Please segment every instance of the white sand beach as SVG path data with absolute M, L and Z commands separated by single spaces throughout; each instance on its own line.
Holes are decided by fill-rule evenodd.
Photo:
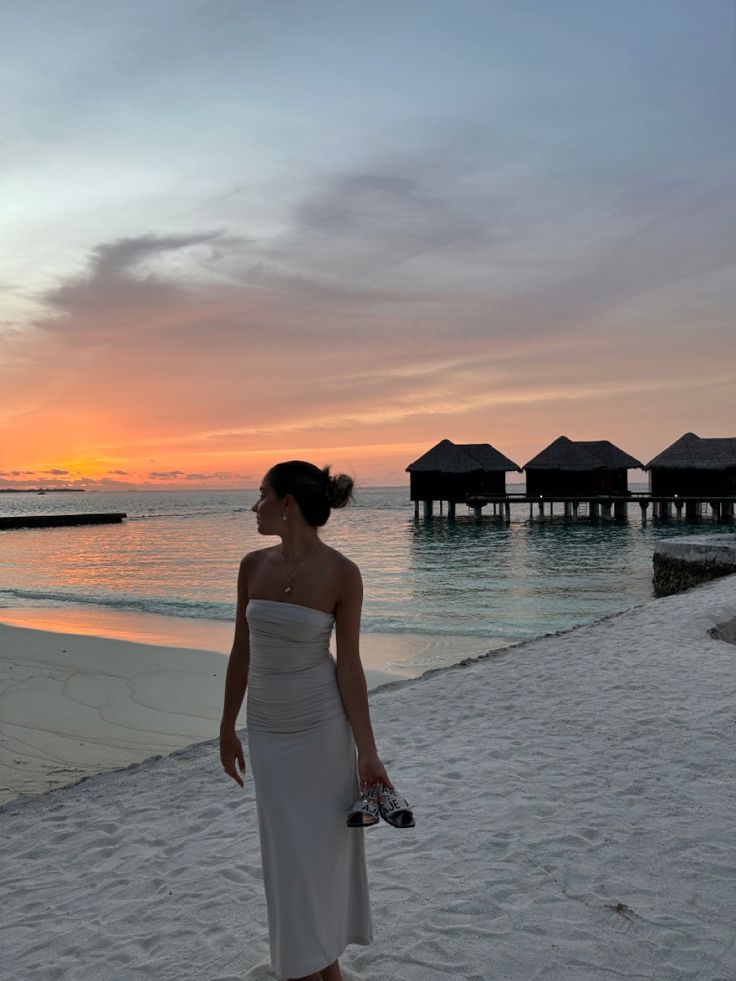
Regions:
M 708 632 L 736 618 L 736 577 L 729 577 L 556 636 L 549 636 L 470 662 L 376 689 L 369 696 L 378 744 L 393 780 L 415 808 L 417 828 L 401 832 L 383 823 L 365 832 L 376 936 L 373 946 L 349 948 L 341 959 L 347 981 L 496 981 L 633 979 L 734 981 L 736 966 L 733 926 L 736 906 L 736 779 L 736 646 Z M 253 788 L 241 789 L 222 775 L 215 739 L 48 793 L 11 802 L 0 811 L 3 929 L 0 977 L 20 981 L 242 981 L 273 981 L 267 960 L 267 933 Z M 173 691 L 173 709 L 185 716 L 192 706 Z M 17 645 L 24 631 L 5 628 L 2 639 Z

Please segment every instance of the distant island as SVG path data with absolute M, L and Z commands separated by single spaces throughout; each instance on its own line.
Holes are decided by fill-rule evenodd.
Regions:
M 55 493 L 85 493 L 85 488 L 27 488 L 23 489 L 19 488 L 0 488 L 0 493 L 34 493 L 38 494 Z

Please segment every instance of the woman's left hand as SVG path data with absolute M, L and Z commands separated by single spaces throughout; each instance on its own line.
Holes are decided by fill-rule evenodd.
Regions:
M 381 783 L 390 789 L 395 790 L 383 763 L 377 754 L 362 754 L 358 753 L 358 773 L 360 781 L 360 789 L 362 793 L 370 787 L 376 784 Z

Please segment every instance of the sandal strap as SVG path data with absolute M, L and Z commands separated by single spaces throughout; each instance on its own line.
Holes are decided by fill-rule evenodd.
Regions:
M 362 800 L 355 803 L 351 809 L 351 813 L 362 813 L 369 814 L 375 811 L 376 805 L 369 800 Z
M 373 816 L 378 814 L 378 797 L 377 793 L 373 788 L 361 795 L 361 797 L 352 805 L 349 814 L 361 814 Z
M 403 810 L 412 811 L 406 800 L 395 792 L 384 787 L 379 794 L 379 806 L 390 812 L 394 811 Z

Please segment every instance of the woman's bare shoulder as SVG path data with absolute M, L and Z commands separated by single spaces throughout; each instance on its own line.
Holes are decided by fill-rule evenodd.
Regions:
M 278 546 L 270 546 L 248 552 L 242 559 L 240 564 L 242 569 L 253 569 L 270 555 L 272 555 Z
M 351 579 L 360 579 L 360 570 L 358 564 L 333 547 L 331 546 L 326 546 L 329 550 L 329 556 L 333 566 L 334 573 L 341 577 L 348 577 Z

